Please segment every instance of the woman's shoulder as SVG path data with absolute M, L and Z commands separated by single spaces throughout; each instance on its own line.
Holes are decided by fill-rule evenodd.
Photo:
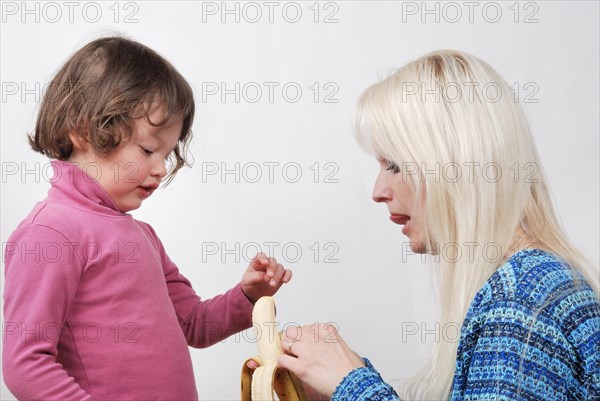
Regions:
M 513 301 L 541 306 L 557 301 L 562 297 L 566 297 L 576 293 L 581 295 L 575 298 L 588 297 L 595 297 L 592 288 L 580 272 L 574 269 L 561 257 L 549 251 L 540 249 L 525 249 L 515 253 L 492 275 L 478 294 L 481 299 L 485 298 L 487 303 L 501 301 Z
M 488 364 L 491 371 L 501 366 L 507 370 L 523 368 L 526 373 L 523 377 L 547 378 L 552 380 L 555 386 L 572 391 L 576 399 L 586 399 L 585 394 L 596 394 L 599 373 L 597 365 L 600 327 L 600 303 L 592 287 L 584 280 L 582 275 L 556 254 L 541 249 L 527 249 L 516 253 L 494 273 L 478 293 L 469 311 L 462 328 L 459 349 L 464 358 L 460 363 L 472 360 L 469 375 L 476 374 L 479 364 Z
M 538 249 L 527 249 L 517 252 L 492 275 L 475 297 L 466 318 L 473 323 L 486 321 L 490 316 L 510 316 L 515 319 L 528 319 L 534 316 L 547 319 L 564 328 L 571 327 L 584 320 L 600 318 L 600 302 L 593 289 L 580 272 L 574 269 L 561 257 L 549 251 Z

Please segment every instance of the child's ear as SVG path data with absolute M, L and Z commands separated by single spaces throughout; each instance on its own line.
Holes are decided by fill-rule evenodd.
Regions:
M 69 134 L 69 137 L 75 149 L 81 151 L 87 151 L 89 147 L 89 143 L 86 139 L 76 132 L 72 130 Z

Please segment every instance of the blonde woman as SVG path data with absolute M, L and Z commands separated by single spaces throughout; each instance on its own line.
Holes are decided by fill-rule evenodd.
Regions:
M 384 80 L 366 89 L 359 101 L 355 118 L 355 133 L 359 143 L 376 157 L 381 167 L 372 198 L 388 206 L 391 221 L 401 225 L 414 253 L 444 253 L 435 268 L 440 295 L 440 324 L 460 324 L 460 341 L 438 341 L 422 371 L 402 387 L 399 395 L 385 382 L 371 364 L 351 350 L 332 327 L 320 324 L 319 338 L 314 337 L 314 326 L 301 328 L 301 335 L 293 327 L 286 333 L 280 365 L 296 373 L 309 387 L 334 400 L 394 400 L 401 399 L 438 400 L 569 400 L 600 399 L 600 309 L 597 269 L 566 236 L 554 210 L 546 180 L 527 121 L 519 103 L 515 101 L 508 85 L 488 63 L 464 52 L 443 50 L 431 53 L 403 67 Z M 333 335 L 337 341 L 322 341 Z

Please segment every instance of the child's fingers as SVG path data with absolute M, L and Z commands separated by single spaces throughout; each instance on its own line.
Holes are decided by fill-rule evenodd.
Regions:
M 288 283 L 291 279 L 293 274 L 291 270 L 287 269 L 285 269 L 284 276 L 283 274 L 282 280 L 284 283 Z
M 269 267 L 272 264 L 271 259 L 274 259 L 269 257 L 264 253 L 260 252 L 251 260 L 249 265 L 247 271 L 263 271 L 261 272 L 267 271 Z
M 265 274 L 263 273 L 265 272 L 249 272 L 245 273 L 245 282 L 250 285 L 256 284 L 264 281 Z
M 275 276 L 277 263 L 275 262 L 269 262 L 269 264 L 267 265 L 254 267 L 256 271 L 264 272 L 264 277 L 265 281 L 268 281 Z
M 275 277 L 276 273 L 277 266 L 279 265 L 276 260 L 275 258 L 271 257 L 269 259 L 269 265 L 265 267 L 267 268 L 266 272 L 269 277 Z
M 274 268 L 270 269 L 267 273 L 271 277 L 270 284 L 272 286 L 277 286 L 280 282 L 285 272 L 285 269 L 284 269 L 282 264 L 278 263 L 277 263 Z
M 269 260 L 270 258 L 264 253 L 259 251 L 251 261 L 250 263 L 259 266 L 265 266 L 269 264 Z

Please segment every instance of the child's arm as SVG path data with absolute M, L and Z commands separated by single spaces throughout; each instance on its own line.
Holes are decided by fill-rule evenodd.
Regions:
M 161 258 L 168 292 L 175 309 L 179 322 L 189 345 L 196 348 L 203 348 L 214 344 L 236 333 L 251 327 L 252 323 L 251 317 L 253 305 L 244 294 L 239 283 L 225 293 L 204 301 L 196 294 L 187 278 L 180 274 L 178 268 L 169 258 L 160 240 L 150 225 L 141 223 L 153 239 Z
M 93 398 L 74 380 L 57 360 L 57 346 L 60 333 L 65 323 L 68 310 L 77 289 L 83 266 L 76 253 L 68 251 L 69 240 L 52 228 L 40 225 L 30 224 L 18 228 L 6 244 L 5 251 L 4 323 L 5 327 L 3 353 L 3 375 L 8 388 L 18 399 L 55 400 L 73 400 L 89 401 Z
M 185 301 L 180 303 L 182 307 L 191 307 L 192 311 L 188 313 L 188 319 L 177 315 L 189 345 L 199 348 L 207 347 L 253 325 L 251 316 L 254 303 L 262 296 L 270 296 L 276 293 L 280 287 L 291 279 L 291 271 L 285 269 L 273 259 L 260 252 L 250 263 L 239 284 L 224 294 L 202 302 L 192 289 L 188 281 L 182 276 L 172 262 L 167 258 L 166 266 L 170 271 L 166 276 L 169 293 L 173 302 L 188 297 L 190 305 L 185 306 Z M 176 311 L 183 309 L 175 306 Z
M 165 266 L 165 276 L 170 297 L 173 302 L 179 321 L 189 346 L 197 348 L 202 348 L 210 346 L 234 334 L 251 327 L 252 323 L 251 315 L 253 306 L 243 293 L 239 284 L 223 294 L 203 301 L 194 291 L 188 280 L 179 273 L 175 265 L 171 263 Z

